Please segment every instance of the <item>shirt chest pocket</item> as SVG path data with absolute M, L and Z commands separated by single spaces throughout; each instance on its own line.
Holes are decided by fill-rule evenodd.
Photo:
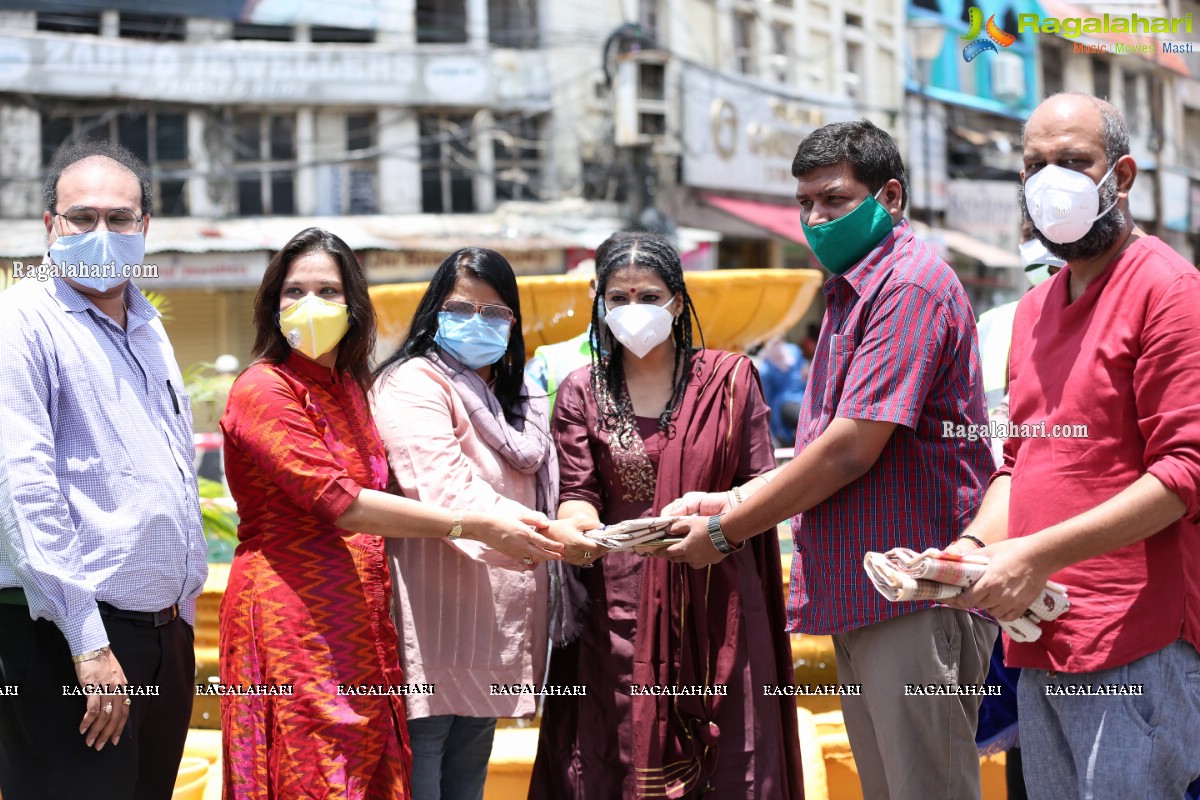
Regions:
M 856 344 L 854 335 L 832 335 L 830 341 L 828 372 L 822 404 L 822 415 L 828 420 L 834 417 L 843 394 L 846 380 L 855 351 Z

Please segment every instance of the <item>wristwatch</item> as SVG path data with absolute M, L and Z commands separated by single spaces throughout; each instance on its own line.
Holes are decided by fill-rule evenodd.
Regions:
M 715 548 L 722 554 L 730 554 L 740 550 L 744 543 L 739 544 L 735 546 L 730 544 L 725 538 L 721 524 L 721 515 L 713 515 L 708 518 L 707 524 L 707 528 L 710 539 Z
M 449 540 L 454 540 L 460 538 L 463 532 L 463 520 L 464 514 L 460 511 L 455 511 L 454 516 L 453 525 L 451 530 L 448 535 Z

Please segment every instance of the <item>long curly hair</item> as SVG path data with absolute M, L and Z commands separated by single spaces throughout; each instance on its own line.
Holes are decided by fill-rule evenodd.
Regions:
M 671 400 L 658 419 L 659 430 L 668 431 L 681 402 L 694 356 L 693 331 L 699 336 L 702 349 L 704 345 L 703 335 L 692 300 L 687 291 L 679 253 L 665 236 L 649 232 L 620 232 L 609 238 L 596 251 L 596 289 L 591 318 L 591 344 L 593 355 L 590 371 L 591 386 L 600 412 L 600 426 L 615 436 L 621 444 L 628 444 L 628 436 L 637 435 L 636 423 L 626 385 L 624 366 L 625 350 L 603 325 L 604 299 L 609 281 L 615 272 L 628 268 L 651 271 L 661 278 L 671 293 L 680 297 L 683 305 L 682 312 L 673 322 L 671 333 L 675 345 Z

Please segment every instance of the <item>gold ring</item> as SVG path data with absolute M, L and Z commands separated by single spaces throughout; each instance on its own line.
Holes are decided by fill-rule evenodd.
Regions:
M 583 558 L 586 559 L 591 559 L 593 555 L 594 554 L 590 551 L 585 550 L 583 553 Z
M 102 709 L 106 715 L 111 714 L 113 707 L 112 703 L 110 702 L 105 705 Z
M 128 706 L 132 705 L 131 704 L 131 699 L 127 697 L 123 699 L 123 705 Z

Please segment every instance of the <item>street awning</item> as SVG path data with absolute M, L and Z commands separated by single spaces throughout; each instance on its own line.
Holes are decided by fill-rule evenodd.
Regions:
M 910 222 L 917 236 L 939 249 L 978 261 L 989 267 L 1023 269 L 1023 264 L 1018 254 L 975 238 L 963 232 L 951 229 L 937 228 L 931 230 L 922 223 Z M 941 254 L 945 258 L 946 252 Z
M 799 207 L 794 204 L 780 204 L 740 199 L 712 194 L 704 194 L 703 198 L 705 202 L 724 212 L 781 237 L 800 244 L 807 245 L 801 224 Z

